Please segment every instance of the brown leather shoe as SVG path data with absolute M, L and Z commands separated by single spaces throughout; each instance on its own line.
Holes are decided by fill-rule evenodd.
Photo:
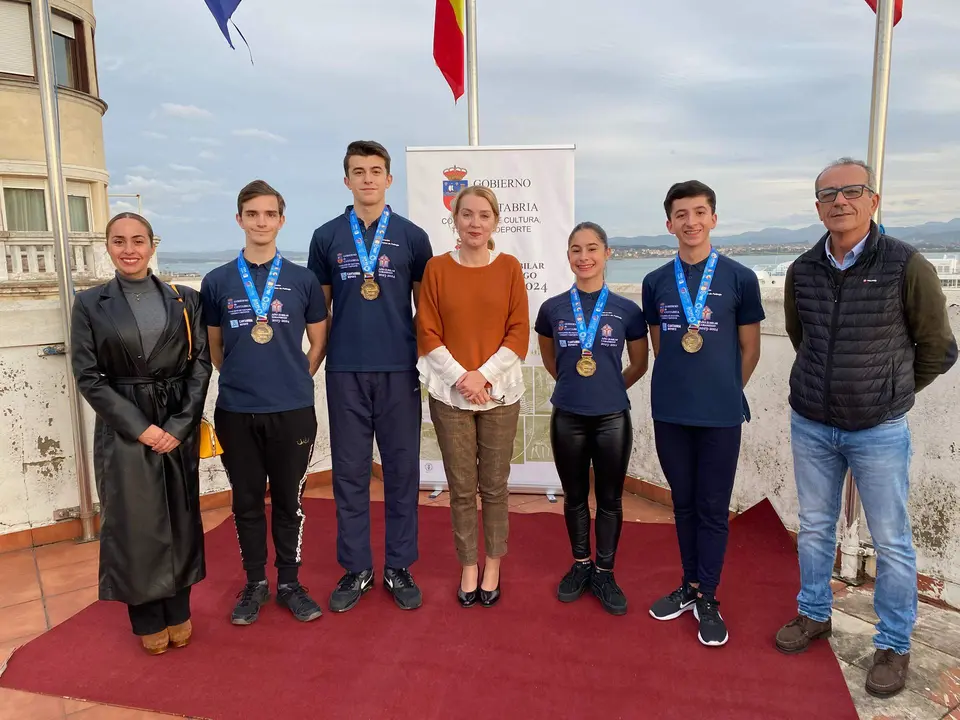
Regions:
M 169 635 L 171 645 L 176 648 L 182 648 L 189 644 L 192 634 L 192 624 L 190 618 L 183 623 L 177 625 L 171 626 L 167 628 Z
M 867 676 L 865 688 L 868 693 L 876 697 L 885 698 L 890 697 L 900 692 L 904 688 L 910 657 L 909 653 L 901 655 L 892 650 L 884 649 L 875 651 L 873 666 Z
M 813 640 L 830 637 L 832 632 L 832 623 L 830 619 L 825 622 L 818 622 L 799 614 L 796 618 L 781 628 L 776 635 L 775 642 L 777 649 L 781 652 L 787 654 L 795 654 L 805 651 Z
M 169 635 L 167 629 L 162 630 L 164 631 L 147 635 L 141 637 L 142 646 L 146 652 L 152 655 L 156 655 L 164 653 L 168 649 L 169 643 Z

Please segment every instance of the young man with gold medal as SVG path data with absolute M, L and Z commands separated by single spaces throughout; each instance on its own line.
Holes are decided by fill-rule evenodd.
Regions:
M 554 459 L 564 492 L 564 513 L 574 563 L 558 585 L 557 596 L 561 602 L 574 602 L 589 588 L 607 612 L 622 616 L 627 610 L 627 599 L 614 579 L 614 561 L 622 525 L 622 493 L 633 440 L 628 389 L 642 377 L 648 366 L 647 330 L 640 307 L 634 301 L 611 292 L 604 280 L 604 266 L 611 253 L 605 231 L 595 223 L 585 222 L 575 227 L 568 240 L 568 261 L 577 281 L 568 291 L 543 302 L 535 326 L 544 367 L 556 380 L 550 429 Z M 595 524 L 596 562 L 591 555 L 591 523 L 589 501 L 591 464 L 594 471 L 594 493 L 598 504 Z M 630 361 L 625 369 L 622 362 L 625 349 Z
M 220 370 L 215 426 L 223 451 L 221 458 L 233 491 L 233 510 L 246 581 L 230 619 L 234 625 L 248 625 L 255 622 L 270 593 L 265 570 L 267 555 L 265 496 L 267 477 L 270 481 L 272 526 L 277 572 L 277 601 L 303 622 L 317 619 L 322 613 L 298 580 L 305 517 L 301 501 L 317 430 L 313 378 L 325 353 L 327 313 L 320 284 L 309 270 L 282 257 L 276 247 L 277 234 L 284 224 L 285 202 L 280 194 L 263 181 L 253 181 L 239 193 L 237 220 L 247 239 L 237 259 L 207 273 L 200 286 L 212 363 Z M 309 352 L 302 351 L 305 332 L 309 342 Z
M 349 144 L 344 159 L 344 183 L 355 201 L 341 214 L 316 230 L 311 241 L 308 265 L 321 283 L 331 318 L 329 349 L 325 368 L 332 460 L 333 486 L 338 522 L 337 560 L 346 571 L 329 598 L 331 611 L 348 612 L 375 584 L 370 532 L 370 483 L 375 435 L 383 471 L 386 529 L 383 584 L 401 609 L 411 610 L 421 606 L 422 596 L 408 568 L 418 559 L 417 524 L 420 459 L 421 402 L 414 315 L 424 268 L 433 254 L 426 232 L 386 205 L 386 191 L 392 183 L 389 152 L 377 142 L 359 141 Z
M 727 542 L 729 505 L 739 456 L 742 423 L 750 417 L 743 390 L 758 363 L 760 352 L 760 323 L 764 318 L 758 279 L 752 270 L 719 253 L 711 244 L 710 233 L 717 223 L 715 191 L 696 180 L 671 186 L 664 203 L 668 230 L 678 238 L 678 252 L 672 261 L 643 278 L 642 303 L 655 357 L 651 383 L 651 401 L 657 453 L 665 477 L 671 488 L 683 573 L 681 587 L 654 603 L 649 613 L 657 620 L 671 620 L 691 609 L 698 622 L 698 639 L 706 646 L 723 646 L 729 638 L 716 596 Z

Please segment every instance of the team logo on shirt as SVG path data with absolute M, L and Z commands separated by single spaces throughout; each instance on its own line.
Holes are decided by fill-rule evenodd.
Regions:
M 271 304 L 271 311 L 274 313 L 281 313 L 283 309 L 283 305 L 281 301 L 275 298 Z
M 660 302 L 659 305 L 659 311 L 660 315 L 663 315 L 666 311 L 667 307 L 665 302 Z
M 452 202 L 459 192 L 468 186 L 468 181 L 465 179 L 468 171 L 455 165 L 442 171 L 445 178 L 442 184 L 443 192 L 443 202 L 448 211 L 452 211 Z
M 609 324 L 605 324 L 601 329 L 602 337 L 608 338 L 612 336 L 613 332 L 613 328 Z
M 385 255 L 381 255 L 378 259 L 378 266 L 381 268 L 385 268 L 389 267 L 390 263 L 389 257 Z
M 232 298 L 228 298 L 227 301 L 227 309 L 229 310 L 233 310 L 235 305 L 234 301 Z
M 565 321 L 561 319 L 562 320 L 558 320 L 557 325 L 557 329 L 560 333 L 561 332 L 565 329 Z
M 343 262 L 343 254 L 338 252 L 337 257 L 337 262 L 340 266 Z
M 707 321 L 711 320 L 711 318 L 713 311 L 708 307 L 710 306 L 705 306 L 703 310 L 702 319 Z

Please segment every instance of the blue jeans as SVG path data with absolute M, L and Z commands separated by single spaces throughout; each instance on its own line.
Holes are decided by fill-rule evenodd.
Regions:
M 908 511 L 909 466 L 912 453 L 910 433 L 905 415 L 892 419 L 873 428 L 857 431 L 846 431 L 806 419 L 791 410 L 791 440 L 799 502 L 800 529 L 798 539 L 801 586 L 798 601 L 799 613 L 821 623 L 830 618 L 833 598 L 830 583 L 836 556 L 836 528 L 840 511 L 844 477 L 848 467 L 852 470 L 877 555 L 877 571 L 874 606 L 879 619 L 874 644 L 879 649 L 891 649 L 901 654 L 909 652 L 911 634 L 916 617 L 918 600 L 916 560 Z

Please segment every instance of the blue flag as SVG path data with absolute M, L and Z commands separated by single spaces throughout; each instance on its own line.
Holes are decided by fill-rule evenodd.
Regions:
M 235 49 L 229 34 L 227 23 L 242 0 L 205 0 L 206 4 L 216 20 L 224 36 L 231 48 Z

